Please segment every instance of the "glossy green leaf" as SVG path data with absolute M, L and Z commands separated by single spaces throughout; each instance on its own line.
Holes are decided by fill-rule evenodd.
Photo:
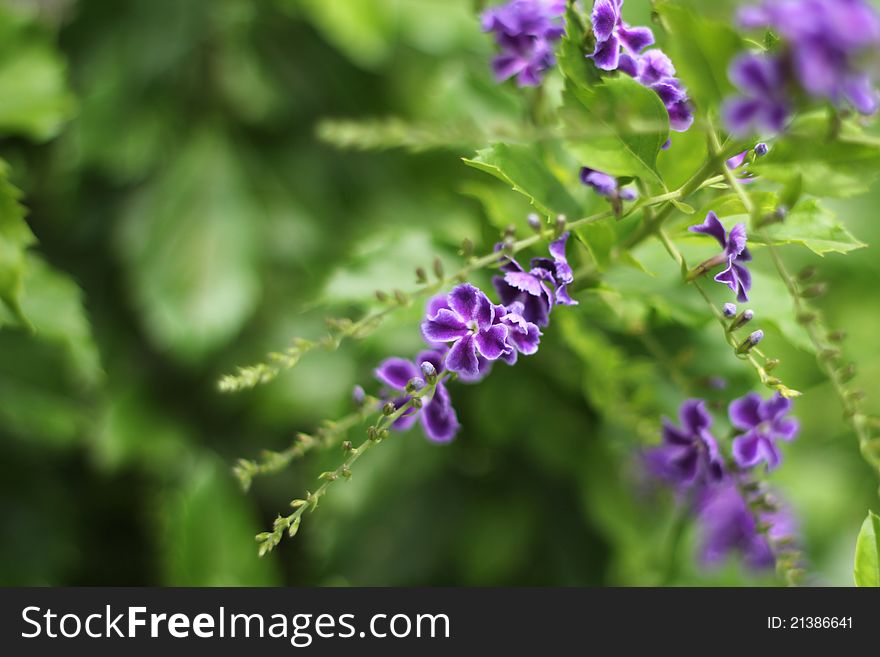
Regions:
M 869 511 L 860 531 L 856 543 L 854 570 L 854 579 L 857 587 L 880 587 L 880 517 Z
M 466 164 L 494 176 L 510 185 L 513 189 L 527 197 L 532 205 L 541 213 L 548 216 L 562 214 L 572 218 L 581 215 L 579 206 L 560 181 L 548 167 L 540 150 L 533 146 L 511 145 L 501 143 L 480 151 L 474 159 L 463 159 Z
M 669 34 L 668 49 L 677 69 L 677 75 L 683 80 L 691 97 L 703 113 L 716 106 L 735 91 L 728 77 L 728 69 L 732 58 L 744 50 L 743 40 L 730 24 L 707 19 L 688 8 L 669 0 L 661 0 L 655 3 L 655 8 Z
M 585 87 L 569 80 L 563 93 L 564 105 L 563 112 L 570 148 L 584 165 L 617 176 L 633 176 L 642 178 L 658 185 L 663 185 L 657 169 L 657 157 L 669 134 L 669 117 L 658 95 L 627 76 L 609 79 L 595 87 Z

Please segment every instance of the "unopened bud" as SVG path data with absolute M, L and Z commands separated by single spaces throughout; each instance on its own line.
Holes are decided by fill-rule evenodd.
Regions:
M 425 387 L 425 382 L 422 378 L 418 377 L 413 377 L 407 384 L 405 389 L 407 393 L 411 394 L 420 390 Z
M 366 395 L 364 389 L 359 385 L 354 385 L 352 392 L 352 399 L 356 407 L 362 407 L 365 401 Z
M 424 403 L 422 397 L 413 397 L 410 401 L 411 407 L 415 409 L 421 409 Z
M 839 344 L 845 340 L 847 336 L 846 332 L 842 330 L 837 330 L 830 333 L 828 337 L 829 341 Z
M 842 383 L 847 383 L 852 380 L 855 376 L 857 371 L 855 363 L 850 363 L 839 371 L 838 376 Z
M 423 267 L 418 267 L 416 270 L 416 280 L 418 284 L 425 284 L 428 280 L 427 273 Z
M 348 453 L 346 452 L 350 452 L 353 450 L 353 446 L 351 441 L 347 440 L 342 443 L 342 451 Z
M 469 238 L 465 238 L 461 245 L 461 254 L 465 257 L 472 257 L 474 250 L 474 244 Z
M 732 303 L 725 303 L 722 309 L 723 315 L 727 318 L 732 318 L 736 316 L 737 310 L 737 306 Z
M 375 296 L 378 301 L 382 303 L 388 303 L 389 297 L 387 293 L 381 290 L 377 290 L 375 293 Z
M 421 362 L 420 368 L 424 378 L 427 382 L 432 383 L 436 380 L 437 375 L 437 371 L 435 367 L 432 363 L 428 361 Z
M 749 323 L 754 317 L 754 313 L 751 309 L 747 309 L 738 315 L 731 324 L 729 331 L 735 331 Z
M 826 293 L 828 288 L 827 284 L 823 283 L 817 283 L 812 285 L 801 292 L 801 296 L 805 298 L 817 298 L 822 296 Z
M 394 402 L 389 401 L 384 404 L 383 409 L 383 415 L 388 416 L 393 415 L 396 409 Z
M 439 279 L 444 279 L 444 269 L 442 261 L 439 257 L 435 257 L 433 264 L 433 269 L 435 276 Z
M 746 354 L 763 340 L 764 336 L 764 332 L 761 330 L 757 330 L 750 334 L 737 349 L 737 353 L 742 354 Z
M 556 217 L 555 226 L 555 232 L 557 236 L 561 235 L 565 231 L 567 224 L 567 219 L 565 215 L 560 214 Z
M 503 236 L 506 238 L 510 238 L 515 239 L 516 235 L 516 225 L 510 224 L 504 229 Z
M 764 369 L 768 372 L 772 371 L 778 367 L 780 363 L 780 359 L 772 358 L 765 361 Z
M 805 282 L 810 280 L 815 276 L 817 272 L 817 268 L 813 265 L 806 267 L 798 274 L 798 278 L 801 282 Z
M 769 151 L 769 146 L 765 143 L 762 142 L 757 144 L 754 148 L 754 153 L 755 151 L 756 156 L 761 157 L 765 156 Z
M 542 229 L 542 223 L 540 218 L 537 214 L 533 213 L 528 215 L 527 222 L 530 228 L 535 232 L 540 233 Z

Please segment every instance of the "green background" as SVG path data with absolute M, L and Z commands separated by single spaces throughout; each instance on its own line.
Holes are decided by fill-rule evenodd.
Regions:
M 729 387 L 710 396 L 719 405 L 754 385 L 753 373 L 733 358 L 694 292 L 677 284 L 675 266 L 649 248 L 640 255 L 657 276 L 626 269 L 608 274 L 618 289 L 632 293 L 614 312 L 591 290 L 579 291 L 580 307 L 558 310 L 537 355 L 496 371 L 478 387 L 454 386 L 451 392 L 464 430 L 450 447 L 428 444 L 417 429 L 384 442 L 358 464 L 351 483 L 337 484 L 295 537 L 261 560 L 252 537 L 341 458 L 341 452 L 317 453 L 242 495 L 230 471 L 235 459 L 286 447 L 295 433 L 350 411 L 350 391 L 358 381 L 374 392 L 371 370 L 385 356 L 414 354 L 419 348 L 419 307 L 397 313 L 368 339 L 312 354 L 269 386 L 228 397 L 217 392 L 218 377 L 286 345 L 292 336 L 319 337 L 327 315 L 357 317 L 374 305 L 373 290 L 413 287 L 414 269 L 440 254 L 451 270 L 464 237 L 486 251 L 509 222 L 523 228 L 526 208 L 511 191 L 459 161 L 525 119 L 529 94 L 493 82 L 487 66 L 492 50 L 468 0 L 52 0 L 7 2 L 0 7 L 0 154 L 9 164 L 39 244 L 32 249 L 21 305 L 36 331 L 24 330 L 9 313 L 0 314 L 0 585 L 539 585 L 774 584 L 773 574 L 752 574 L 734 561 L 708 572 L 695 563 L 693 529 L 676 541 L 674 505 L 639 478 L 633 447 L 656 439 L 660 413 L 673 414 L 679 402 L 710 375 L 726 377 Z M 783 359 L 780 376 L 806 394 L 794 406 L 804 429 L 772 480 L 799 516 L 812 582 L 850 585 L 855 537 L 869 506 L 877 510 L 876 484 L 815 361 L 777 328 L 785 323 L 783 295 L 769 286 L 753 306 L 767 329 L 766 351 Z M 816 263 L 831 292 L 819 302 L 831 325 L 848 332 L 845 353 L 860 366 L 856 384 L 868 392 L 867 410 L 880 411 L 877 327 L 880 323 L 880 262 L 872 249 L 820 258 L 794 246 L 783 250 L 792 267 Z M 364 135 L 318 127 L 325 118 L 378 119 L 391 115 L 422 127 L 407 134 L 438 147 L 365 152 L 334 148 L 316 135 L 361 142 Z M 850 231 L 870 245 L 880 241 L 877 191 L 837 205 Z M 630 23 L 648 22 L 648 3 L 626 2 Z M 575 190 L 586 215 L 602 206 L 584 190 Z M 767 258 L 758 251 L 756 269 L 771 274 Z M 724 15 L 723 2 L 703 7 Z

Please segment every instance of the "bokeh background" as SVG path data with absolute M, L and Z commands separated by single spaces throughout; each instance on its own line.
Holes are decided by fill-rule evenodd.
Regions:
M 729 383 L 711 396 L 720 405 L 755 383 L 732 356 L 694 293 L 670 278 L 624 270 L 610 280 L 634 296 L 617 316 L 586 280 L 578 309 L 559 311 L 536 356 L 496 370 L 483 384 L 451 391 L 464 429 L 452 446 L 432 446 L 415 430 L 385 442 L 359 463 L 352 482 L 336 486 L 295 538 L 259 560 L 253 538 L 341 454 L 315 454 L 243 495 L 230 472 L 236 458 L 287 446 L 295 433 L 349 412 L 352 385 L 370 385 L 372 367 L 385 356 L 417 352 L 419 307 L 398 313 L 371 337 L 330 352 L 315 352 L 269 386 L 227 397 L 216 390 L 219 376 L 285 346 L 293 336 L 319 337 L 327 315 L 356 317 L 373 305 L 373 290 L 412 287 L 414 268 L 440 255 L 452 269 L 463 237 L 488 249 L 506 224 L 523 225 L 527 209 L 509 190 L 459 161 L 527 117 L 527 95 L 492 81 L 487 63 L 492 51 L 469 0 L 2 0 L 0 7 L 0 148 L 39 242 L 32 250 L 22 305 L 37 329 L 32 333 L 0 314 L 0 585 L 710 585 L 775 584 L 775 579 L 731 563 L 707 572 L 696 563 L 693 527 L 677 538 L 676 507 L 642 480 L 633 462 L 634 448 L 657 437 L 658 419 L 715 374 Z M 877 485 L 811 355 L 799 349 L 784 295 L 767 292 L 754 307 L 768 322 L 767 351 L 782 358 L 781 376 L 806 394 L 795 406 L 805 429 L 772 479 L 799 516 L 813 582 L 850 585 L 854 540 L 868 507 L 877 508 Z M 880 262 L 874 249 L 821 259 L 789 246 L 784 254 L 794 268 L 816 263 L 831 292 L 819 302 L 831 325 L 849 333 L 844 352 L 859 365 L 857 383 L 869 393 L 868 410 L 880 411 L 877 329 L 880 324 Z M 395 116 L 418 127 L 373 133 L 378 144 L 407 133 L 416 149 L 345 150 L 327 142 L 364 142 L 362 131 L 329 125 L 325 119 L 377 120 Z M 853 234 L 869 244 L 880 243 L 877 191 L 838 206 Z M 648 2 L 629 0 L 626 11 L 633 24 L 649 21 Z M 704 11 L 725 14 L 733 4 L 712 1 Z M 583 192 L 585 214 L 599 203 Z

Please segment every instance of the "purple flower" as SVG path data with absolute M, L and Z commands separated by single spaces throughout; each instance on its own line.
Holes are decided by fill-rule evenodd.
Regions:
M 392 428 L 401 432 L 408 429 L 419 419 L 427 437 L 434 442 L 449 442 L 454 438 L 460 427 L 446 387 L 442 381 L 437 383 L 432 398 L 420 409 L 411 408 L 393 423 Z M 396 409 L 410 401 L 410 396 L 406 394 L 407 384 L 415 378 L 419 378 L 422 370 L 414 363 L 408 360 L 394 357 L 383 361 L 375 371 L 376 378 L 395 392 L 401 394 L 392 400 Z M 418 354 L 416 363 L 430 362 L 439 372 L 442 365 L 443 355 L 436 351 L 428 351 Z
M 508 327 L 507 343 L 509 348 L 502 358 L 510 365 L 515 364 L 520 353 L 524 355 L 531 355 L 537 352 L 542 334 L 538 326 L 523 317 L 524 307 L 521 303 L 515 302 L 508 307 L 496 306 L 496 312 L 500 312 L 501 322 Z
M 771 470 L 777 467 L 781 459 L 781 454 L 776 442 L 780 440 L 791 441 L 796 437 L 799 427 L 797 420 L 787 417 L 792 405 L 790 400 L 777 393 L 770 399 L 764 400 L 756 393 L 750 393 L 745 396 L 732 402 L 729 408 L 729 417 L 733 426 L 744 433 L 734 439 L 732 448 L 734 459 L 741 468 L 751 468 L 763 461 L 767 463 L 767 469 Z
M 716 440 L 709 431 L 713 419 L 706 409 L 704 401 L 699 399 L 689 399 L 682 404 L 679 411 L 680 428 L 673 425 L 668 419 L 664 418 L 662 431 L 663 443 L 647 452 L 647 465 L 653 474 L 677 486 L 686 487 L 709 484 L 720 480 L 723 476 L 723 467 Z
M 564 250 L 570 233 L 566 232 L 549 246 L 551 258 L 533 258 L 530 263 L 530 270 L 526 271 L 514 258 L 505 255 L 506 261 L 500 268 L 504 275 L 493 277 L 493 284 L 504 306 L 510 308 L 517 303 L 521 305 L 520 314 L 524 320 L 540 327 L 549 325 L 549 313 L 554 305 L 577 305 L 577 301 L 570 298 L 566 287 L 573 282 L 573 273 Z
M 484 31 L 494 33 L 496 43 L 502 52 L 494 58 L 492 65 L 496 78 L 499 82 L 516 76 L 518 86 L 536 86 L 541 83 L 544 72 L 555 64 L 554 44 L 564 33 L 564 26 L 559 17 L 565 12 L 566 0 L 513 0 L 506 4 L 488 9 L 482 15 L 482 26 Z
M 479 355 L 490 361 L 498 360 L 509 348 L 506 343 L 508 330 L 496 315 L 495 307 L 482 291 L 470 284 L 461 284 L 453 289 L 447 297 L 447 308 L 438 308 L 434 314 L 429 314 L 422 324 L 422 335 L 430 342 L 443 342 L 452 343 L 445 360 L 445 365 L 447 370 L 469 376 L 479 375 Z
M 591 15 L 591 20 L 596 41 L 596 46 L 593 54 L 589 56 L 595 63 L 598 68 L 608 71 L 617 70 L 621 56 L 621 46 L 630 55 L 635 55 L 645 48 L 653 44 L 654 38 L 652 31 L 645 27 L 631 27 L 622 20 L 621 11 L 623 0 L 596 0 Z
M 620 201 L 631 201 L 637 199 L 637 193 L 632 189 L 626 188 L 620 189 L 616 178 L 605 173 L 586 167 L 581 167 L 579 174 L 581 183 L 592 188 L 596 193 L 609 199 L 614 203 L 619 204 Z
M 722 109 L 723 118 L 730 132 L 739 136 L 744 136 L 750 133 L 766 131 L 773 133 L 781 132 L 789 118 L 790 110 L 785 87 L 786 83 L 784 64 L 778 57 L 771 55 L 744 54 L 735 59 L 731 65 L 729 73 L 730 79 L 740 89 L 741 95 L 727 100 Z
M 770 28 L 785 40 L 787 47 L 784 52 L 787 67 L 804 90 L 815 98 L 827 98 L 837 105 L 847 102 L 862 114 L 874 114 L 878 109 L 877 96 L 867 71 L 880 46 L 880 16 L 865 0 L 765 0 L 758 5 L 745 8 L 740 12 L 740 21 L 745 28 Z
M 742 302 L 748 301 L 748 292 L 751 288 L 752 281 L 750 272 L 742 263 L 751 261 L 752 257 L 746 245 L 747 239 L 745 224 L 736 224 L 731 230 L 729 235 L 714 212 L 710 211 L 703 224 L 689 227 L 689 231 L 710 235 L 718 241 L 723 250 L 722 254 L 700 265 L 706 268 L 726 263 L 728 267 L 715 276 L 715 280 L 726 285 L 737 294 L 737 299 Z
M 730 553 L 739 552 L 749 566 L 756 569 L 768 568 L 775 565 L 775 557 L 768 539 L 775 541 L 796 536 L 795 519 L 785 507 L 775 511 L 762 511 L 757 514 L 761 523 L 768 526 L 767 534 L 763 535 L 758 530 L 755 514 L 750 509 L 735 480 L 729 478 L 720 484 L 704 490 L 697 503 L 697 516 L 699 527 L 701 556 L 703 563 L 710 566 L 720 564 Z

